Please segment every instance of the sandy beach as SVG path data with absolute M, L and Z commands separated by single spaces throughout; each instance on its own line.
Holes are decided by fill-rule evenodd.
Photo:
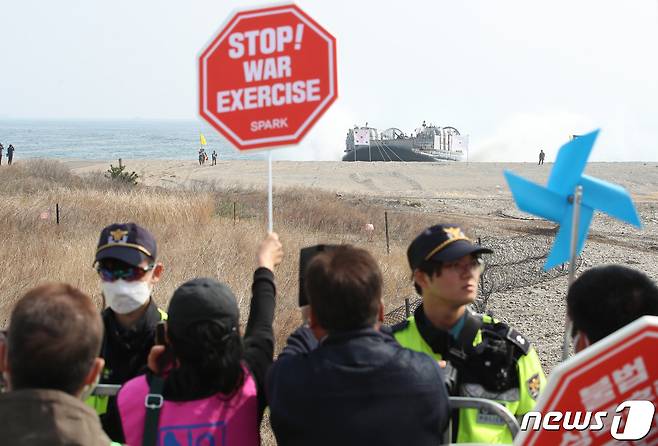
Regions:
M 538 166 L 533 163 L 419 163 L 311 162 L 275 161 L 273 165 L 273 180 L 275 188 L 299 187 L 310 187 L 338 193 L 397 198 L 403 197 L 426 198 L 457 197 L 472 198 L 511 198 L 503 176 L 504 169 L 508 169 L 538 183 L 546 183 L 552 164 Z M 267 183 L 267 161 L 218 161 L 217 166 L 205 165 L 200 167 L 196 161 L 162 160 L 124 160 L 128 170 L 138 172 L 143 184 L 154 186 L 192 186 L 201 182 L 211 183 L 219 187 L 247 187 L 264 188 Z M 590 163 L 586 170 L 587 174 L 618 184 L 629 190 L 637 201 L 658 201 L 658 162 L 646 163 Z M 116 161 L 65 161 L 74 171 L 80 174 L 107 170 L 110 162 L 117 165 Z

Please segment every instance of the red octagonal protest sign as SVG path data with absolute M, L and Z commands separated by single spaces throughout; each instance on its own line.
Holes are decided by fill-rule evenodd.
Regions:
M 238 12 L 234 15 L 204 50 L 199 59 L 199 108 L 201 116 L 241 150 L 246 150 L 298 143 L 337 97 L 336 43 L 334 37 L 293 4 Z
M 550 375 L 547 387 L 543 392 L 534 412 L 525 415 L 521 425 L 521 431 L 515 440 L 516 445 L 539 446 L 552 445 L 590 446 L 611 444 L 648 445 L 658 444 L 658 416 L 655 411 L 658 401 L 658 317 L 646 316 L 639 319 L 586 349 L 555 369 Z

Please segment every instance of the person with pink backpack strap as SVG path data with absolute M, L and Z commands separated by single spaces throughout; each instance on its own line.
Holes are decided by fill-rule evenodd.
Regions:
M 186 445 L 190 444 L 260 445 L 259 426 L 266 403 L 263 387 L 266 374 L 273 360 L 274 338 L 272 326 L 275 304 L 274 267 L 280 263 L 283 253 L 277 234 L 270 233 L 260 246 L 257 254 L 258 266 L 254 274 L 251 306 L 244 339 L 240 334 L 238 305 L 232 292 L 227 286 L 213 279 L 201 278 L 190 280 L 179 287 L 174 293 L 169 304 L 165 346 L 154 346 L 149 359 L 149 371 L 127 382 L 120 390 L 117 400 L 125 440 L 128 445 Z

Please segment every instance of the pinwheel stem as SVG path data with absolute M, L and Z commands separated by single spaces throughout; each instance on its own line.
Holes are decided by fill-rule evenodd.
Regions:
M 568 199 L 569 203 L 573 204 L 572 225 L 570 243 L 570 256 L 568 280 L 568 286 L 569 288 L 575 279 L 577 254 L 580 213 L 583 189 L 581 185 L 577 185 L 573 195 L 569 195 Z M 567 313 L 565 316 L 565 329 L 562 348 L 562 360 L 564 361 L 568 358 L 569 354 L 571 327 L 571 321 Z

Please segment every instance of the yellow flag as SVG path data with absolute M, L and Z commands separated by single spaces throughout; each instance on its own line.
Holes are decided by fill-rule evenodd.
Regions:
M 200 133 L 200 144 L 202 145 L 206 145 L 207 143 L 206 139 L 202 133 Z

